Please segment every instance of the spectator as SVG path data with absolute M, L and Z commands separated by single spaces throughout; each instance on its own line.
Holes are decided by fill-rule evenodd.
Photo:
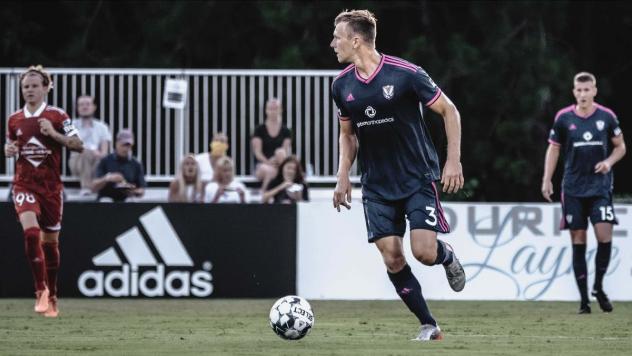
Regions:
M 181 160 L 179 169 L 173 181 L 172 180 L 169 187 L 168 202 L 200 202 L 203 197 L 203 183 L 201 179 L 201 173 L 197 162 L 193 154 L 188 154 Z
M 84 149 L 81 153 L 73 151 L 70 155 L 69 162 L 69 167 L 73 176 L 79 177 L 80 181 L 80 195 L 87 195 L 91 193 L 90 187 L 94 178 L 96 167 L 100 160 L 108 154 L 111 140 L 111 134 L 107 125 L 94 117 L 96 110 L 95 102 L 93 96 L 83 95 L 77 98 L 77 111 L 79 118 L 73 119 L 73 125 L 78 130 L 80 139 L 84 142 Z
M 296 156 L 290 156 L 283 161 L 279 168 L 279 172 L 275 178 L 270 183 L 271 188 L 263 193 L 262 202 L 267 203 L 271 202 L 275 203 L 290 204 L 302 201 L 309 201 L 308 187 L 305 181 L 303 171 L 300 162 Z
M 254 132 L 251 142 L 252 150 L 254 154 L 257 164 L 255 172 L 255 177 L 262 182 L 261 192 L 265 191 L 269 183 L 277 174 L 278 166 L 287 156 L 291 154 L 291 133 L 289 129 L 283 125 L 281 116 L 282 112 L 281 102 L 276 98 L 272 98 L 267 101 L 266 106 L 266 117 L 265 122 L 257 127 Z
M 134 142 L 133 133 L 127 129 L 122 129 L 116 136 L 115 152 L 104 157 L 98 164 L 96 174 L 97 178 L 93 182 L 92 188 L 93 192 L 98 192 L 97 200 L 104 198 L 108 198 L 116 202 L 124 201 L 128 198 L 133 197 L 141 197 L 144 193 L 144 189 L 146 185 L 143 169 L 141 165 L 132 155 L 132 149 Z
M 201 179 L 205 184 L 210 182 L 213 178 L 214 165 L 220 157 L 225 157 L 229 147 L 228 138 L 226 134 L 222 132 L 219 132 L 214 134 L 211 142 L 209 146 L 210 150 L 209 152 L 204 152 L 196 155 L 195 158 L 198 164 L 201 176 Z
M 232 159 L 226 156 L 218 159 L 215 166 L 214 177 L 213 181 L 208 184 L 205 189 L 204 202 L 209 203 L 247 203 L 250 201 L 249 192 L 243 183 L 234 180 L 234 167 Z

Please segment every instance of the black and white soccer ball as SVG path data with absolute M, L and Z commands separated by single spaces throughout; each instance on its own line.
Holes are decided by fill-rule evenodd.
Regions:
M 270 325 L 274 332 L 280 337 L 287 340 L 297 340 L 302 338 L 308 334 L 314 324 L 315 318 L 310 304 L 302 297 L 290 295 L 281 298 L 276 301 L 272 307 L 269 315 Z

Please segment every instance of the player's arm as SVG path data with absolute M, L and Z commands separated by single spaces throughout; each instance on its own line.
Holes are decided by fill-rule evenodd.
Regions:
M 290 156 L 292 153 L 291 139 L 289 138 L 284 138 L 282 146 L 283 148 L 287 154 L 287 156 Z M 281 163 L 280 161 L 279 163 Z
M 6 157 L 13 157 L 17 155 L 19 151 L 19 149 L 15 142 L 7 138 L 7 140 L 4 146 L 4 153 Z
M 340 205 L 344 206 L 348 209 L 350 209 L 352 187 L 349 178 L 349 174 L 357 153 L 357 141 L 350 118 L 346 117 L 340 117 L 340 126 L 339 145 L 340 149 L 339 158 L 339 166 L 337 176 L 337 182 L 334 193 L 333 202 L 334 207 L 340 212 Z
M 43 118 L 39 118 L 38 122 L 40 126 L 40 131 L 43 135 L 48 136 L 60 144 L 68 148 L 73 151 L 82 152 L 83 150 L 83 142 L 79 137 L 77 132 L 72 133 L 68 135 L 64 135 L 56 130 L 50 120 Z
M 447 159 L 442 173 L 441 182 L 443 185 L 443 192 L 455 193 L 464 186 L 464 180 L 461 162 L 460 163 L 461 152 L 460 148 L 461 144 L 461 131 L 460 114 L 458 110 L 451 100 L 443 92 L 439 97 L 429 108 L 443 117 L 447 139 Z
M 612 137 L 611 141 L 613 145 L 613 149 L 611 153 L 608 158 L 602 161 L 597 163 L 595 167 L 595 173 L 600 173 L 605 174 L 609 172 L 614 164 L 618 162 L 626 153 L 626 147 L 622 133 L 617 136 Z
M 551 197 L 550 197 L 553 193 L 552 177 L 553 177 L 556 168 L 560 153 L 560 145 L 555 143 L 550 143 L 545 154 L 544 171 L 541 190 L 543 196 L 547 201 L 552 202 Z

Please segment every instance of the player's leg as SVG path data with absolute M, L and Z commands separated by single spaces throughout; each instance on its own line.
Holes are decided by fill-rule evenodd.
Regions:
M 413 195 L 406 200 L 405 207 L 407 216 L 410 223 L 411 239 L 411 246 L 412 252 L 416 259 L 426 265 L 430 266 L 440 264 L 444 266 L 450 287 L 455 291 L 459 292 L 464 288 L 466 280 L 464 271 L 451 246 L 443 241 L 437 239 L 437 232 L 448 233 L 450 229 L 444 214 L 439 200 L 437 191 L 433 183 Z
M 48 307 L 48 300 L 49 292 L 46 283 L 46 279 L 45 260 L 41 244 L 41 232 L 37 217 L 40 213 L 40 207 L 39 202 L 34 194 L 23 188 L 18 186 L 14 186 L 13 191 L 13 195 L 14 205 L 23 229 L 25 246 L 25 253 L 30 266 L 34 281 L 36 298 L 34 310 L 41 313 L 45 312 Z
M 257 165 L 255 173 L 255 177 L 262 182 L 261 191 L 265 191 L 268 187 L 269 183 L 274 179 L 277 173 L 277 168 L 269 164 L 261 163 Z
M 417 279 L 412 272 L 410 267 L 406 262 L 403 250 L 402 240 L 405 230 L 405 220 L 402 206 L 395 203 L 386 203 L 369 200 L 365 198 L 363 202 L 368 238 L 369 242 L 374 242 L 381 254 L 386 267 L 388 276 L 398 295 L 422 325 L 430 325 L 436 328 L 436 322 L 430 312 L 422 293 L 421 287 Z
M 610 260 L 612 245 L 613 224 L 618 224 L 610 196 L 595 199 L 590 217 L 593 224 L 594 230 L 597 240 L 598 245 L 595 260 L 595 280 L 592 294 L 598 301 L 601 309 L 605 312 L 610 312 L 614 309 L 612 305 L 603 289 L 603 280 L 608 268 Z
M 583 314 L 591 313 L 588 296 L 587 283 L 588 274 L 586 260 L 586 231 L 588 224 L 588 217 L 589 213 L 585 206 L 586 198 L 580 198 L 564 195 L 562 201 L 563 220 L 561 226 L 562 229 L 569 229 L 572 243 L 573 267 L 574 274 L 581 299 L 580 306 L 578 313 Z
M 42 247 L 45 257 L 46 264 L 47 285 L 49 289 L 49 307 L 43 316 L 52 317 L 58 317 L 57 296 L 57 277 L 60 264 L 59 239 L 59 233 L 61 228 L 62 204 L 63 192 L 49 195 L 41 205 L 42 211 L 40 220 L 42 224 L 43 232 L 42 236 L 43 238 Z

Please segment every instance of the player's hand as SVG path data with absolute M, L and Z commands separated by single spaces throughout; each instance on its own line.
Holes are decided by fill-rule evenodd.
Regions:
M 339 213 L 340 211 L 340 207 L 341 205 L 345 207 L 349 210 L 351 207 L 351 195 L 352 187 L 349 178 L 348 174 L 342 174 L 338 177 L 336 186 L 334 192 L 333 203 L 334 209 L 335 207 Z
M 6 157 L 13 157 L 18 154 L 19 150 L 19 149 L 15 143 L 13 142 L 9 142 L 11 143 L 6 143 L 4 147 L 4 152 Z
M 44 118 L 39 118 L 38 121 L 40 127 L 40 131 L 43 135 L 47 136 L 51 136 L 55 131 L 52 124 L 49 120 Z
M 553 186 L 551 181 L 549 180 L 545 180 L 544 182 L 543 180 L 541 191 L 543 196 L 548 202 L 552 202 L 551 197 L 553 193 Z
M 452 161 L 448 160 L 444 166 L 443 173 L 441 178 L 441 182 L 443 186 L 443 192 L 452 193 L 456 193 L 459 189 L 463 188 L 464 183 L 464 179 L 462 171 L 462 164 L 458 161 Z
M 595 173 L 607 174 L 611 169 L 611 166 L 606 160 L 599 162 L 595 165 Z

